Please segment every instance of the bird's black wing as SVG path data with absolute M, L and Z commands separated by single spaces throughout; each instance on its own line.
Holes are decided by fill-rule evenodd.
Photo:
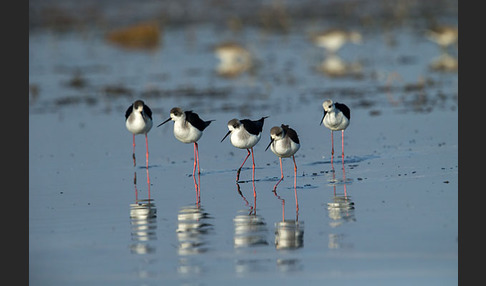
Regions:
M 347 120 L 350 120 L 350 110 L 345 104 L 337 103 L 336 101 L 335 106 L 336 107 L 349 119 Z
M 248 132 L 253 135 L 257 135 L 262 132 L 263 129 L 264 119 L 268 117 L 266 116 L 267 117 L 262 117 L 260 120 L 254 121 L 247 119 L 240 120 L 241 123 Z
M 152 121 L 152 112 L 150 108 L 146 105 L 144 103 L 143 109 L 144 113 L 148 115 L 148 116 Z
M 132 112 L 133 110 L 133 105 L 130 105 L 126 111 L 125 115 L 126 121 Z
M 298 144 L 300 144 L 300 142 L 297 134 L 295 130 L 291 128 L 287 125 L 282 124 L 281 126 L 282 128 L 289 137 L 293 141 Z
M 202 131 L 214 120 L 205 121 L 200 118 L 197 113 L 195 113 L 191 111 L 185 111 L 186 119 L 189 123 L 201 131 Z

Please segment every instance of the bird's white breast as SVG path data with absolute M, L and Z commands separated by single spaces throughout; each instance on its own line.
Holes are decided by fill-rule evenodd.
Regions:
M 300 148 L 300 144 L 298 144 L 289 139 L 283 139 L 281 140 L 275 140 L 271 145 L 271 149 L 274 154 L 280 157 L 281 157 L 285 158 L 290 157 L 296 153 L 299 149 Z
M 184 143 L 192 143 L 196 142 L 201 138 L 202 134 L 202 132 L 196 128 L 182 120 L 179 120 L 174 122 L 174 136 L 180 141 Z
M 334 131 L 340 130 L 344 130 L 349 124 L 349 120 L 341 113 L 332 112 L 328 112 L 325 117 L 323 121 L 323 124 L 328 128 Z
M 142 117 L 141 113 L 137 112 L 133 112 L 126 121 L 126 126 L 128 130 L 132 133 L 137 134 L 143 134 L 148 133 L 151 128 L 153 124 L 151 120 L 147 118 L 147 122 L 145 122 L 143 117 Z
M 237 128 L 232 131 L 230 139 L 233 146 L 242 149 L 247 149 L 251 148 L 256 145 L 259 141 L 261 137 L 261 132 L 257 135 L 252 135 L 245 130 L 241 128 Z

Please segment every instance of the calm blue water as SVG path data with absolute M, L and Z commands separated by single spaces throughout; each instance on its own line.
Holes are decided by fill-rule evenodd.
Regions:
M 312 45 L 305 34 L 296 30 L 287 35 L 262 34 L 256 29 L 247 29 L 239 35 L 258 59 L 258 68 L 233 79 L 220 78 L 215 71 L 218 61 L 210 51 L 210 47 L 230 37 L 211 26 L 164 29 L 162 46 L 151 52 L 127 51 L 106 43 L 99 32 L 60 34 L 38 31 L 29 35 L 29 82 L 31 86 L 29 128 L 29 278 L 31 285 L 151 285 L 160 284 L 207 285 L 248 284 L 290 285 L 302 281 L 315 285 L 326 283 L 354 284 L 457 285 L 458 253 L 457 184 L 458 180 L 457 73 L 430 71 L 429 65 L 439 54 L 439 48 L 413 29 L 394 29 L 397 46 L 387 46 L 383 34 L 365 31 L 363 45 L 345 45 L 338 54 L 344 62 L 362 62 L 362 74 L 343 78 L 330 77 L 315 70 L 325 55 Z M 193 146 L 177 142 L 172 133 L 172 123 L 156 128 L 174 106 L 192 109 L 204 119 L 214 119 L 199 142 L 201 204 L 197 206 L 193 176 Z M 235 184 L 236 171 L 246 155 L 246 151 L 234 148 L 228 141 L 220 142 L 227 131 L 226 123 L 234 117 L 256 119 L 267 116 L 261 141 L 255 148 L 256 182 L 252 183 L 250 162 L 240 175 L 244 183 Z M 133 167 L 131 156 L 132 135 L 124 127 L 124 111 L 137 98 L 141 98 L 153 109 L 154 127 L 149 134 L 150 168 Z M 346 103 L 352 110 L 351 124 L 345 133 L 345 163 L 339 157 L 330 163 L 330 131 L 319 125 L 322 114 L 321 102 L 327 98 Z M 294 190 L 292 160 L 284 159 L 284 179 L 275 193 L 271 192 L 280 174 L 277 157 L 268 149 L 270 127 L 286 123 L 298 132 L 302 146 L 296 155 L 298 184 Z M 145 149 L 143 136 L 137 136 L 136 156 L 139 166 L 143 166 Z M 78 75 L 85 81 L 78 89 L 69 84 Z M 117 96 L 108 90 L 114 87 L 124 88 Z M 335 144 L 340 147 L 341 134 L 335 133 Z M 295 190 L 300 208 L 296 213 Z M 150 177 L 150 201 L 146 177 Z

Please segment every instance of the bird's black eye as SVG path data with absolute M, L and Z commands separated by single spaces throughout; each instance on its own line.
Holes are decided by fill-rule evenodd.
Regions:
M 328 108 L 331 108 L 332 106 L 333 105 L 329 105 Z

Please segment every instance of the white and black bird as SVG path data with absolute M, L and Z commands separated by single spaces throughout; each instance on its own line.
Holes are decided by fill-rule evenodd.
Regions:
M 282 164 L 282 158 L 287 158 L 292 157 L 294 164 L 294 186 L 296 186 L 297 168 L 294 154 L 299 150 L 300 146 L 300 141 L 297 134 L 295 130 L 291 128 L 287 125 L 282 124 L 281 126 L 275 126 L 271 128 L 270 133 L 270 142 L 265 151 L 270 147 L 273 153 L 279 157 L 281 173 L 281 177 L 274 187 L 274 192 L 278 185 L 284 178 Z
M 342 131 L 342 160 L 344 160 L 344 130 L 349 126 L 350 120 L 350 111 L 349 107 L 344 104 L 332 101 L 328 99 L 324 101 L 322 105 L 324 110 L 324 115 L 320 123 L 331 130 L 331 139 L 332 143 L 331 160 L 334 154 L 333 133 L 335 131 Z
M 173 131 L 175 138 L 184 143 L 194 143 L 194 166 L 193 175 L 194 177 L 196 166 L 200 175 L 198 148 L 197 141 L 200 139 L 206 127 L 208 127 L 213 120 L 205 121 L 200 118 L 198 114 L 191 111 L 183 111 L 180 107 L 175 107 L 170 110 L 170 117 L 166 120 L 157 126 L 158 127 L 166 123 L 171 120 L 175 121 L 174 122 L 174 127 Z
M 133 135 L 133 154 L 132 154 L 134 166 L 136 165 L 135 148 L 135 135 L 140 134 L 145 134 L 146 148 L 146 166 L 148 169 L 148 159 L 149 155 L 148 150 L 148 141 L 147 134 L 152 127 L 152 112 L 150 108 L 141 100 L 136 100 L 133 104 L 129 106 L 125 113 L 126 123 L 126 127 Z
M 239 176 L 242 168 L 251 153 L 253 164 L 252 163 L 253 171 L 254 176 L 255 167 L 253 147 L 258 143 L 261 137 L 261 133 L 263 129 L 264 119 L 269 116 L 265 116 L 260 119 L 255 121 L 248 119 L 239 120 L 235 118 L 229 121 L 227 126 L 229 130 L 226 134 L 221 141 L 222 142 L 227 136 L 231 134 L 230 139 L 231 142 L 234 147 L 242 149 L 247 149 L 248 153 L 239 169 L 238 168 L 237 174 L 236 181 L 239 181 Z

